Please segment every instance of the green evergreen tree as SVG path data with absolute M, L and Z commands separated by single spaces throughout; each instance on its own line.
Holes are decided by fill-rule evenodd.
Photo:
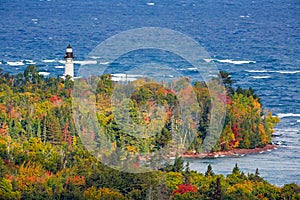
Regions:
M 237 175 L 241 173 L 239 168 L 236 162 L 234 169 L 233 167 L 232 175 L 233 174 L 237 174 Z
M 207 168 L 207 172 L 206 170 L 205 175 L 206 177 L 210 176 L 214 176 L 215 174 L 213 171 L 212 166 L 209 164 Z

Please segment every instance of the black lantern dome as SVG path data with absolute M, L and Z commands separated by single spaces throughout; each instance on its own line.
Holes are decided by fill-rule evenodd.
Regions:
M 66 52 L 64 57 L 65 59 L 70 58 L 74 59 L 74 57 L 71 45 L 69 44 L 66 49 Z

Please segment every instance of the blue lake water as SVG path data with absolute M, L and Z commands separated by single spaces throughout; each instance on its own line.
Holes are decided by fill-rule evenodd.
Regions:
M 260 96 L 265 108 L 270 109 L 281 118 L 281 122 L 276 128 L 275 142 L 281 142 L 281 146 L 276 150 L 255 155 L 248 155 L 236 158 L 221 158 L 202 160 L 191 160 L 191 168 L 202 172 L 206 171 L 207 163 L 211 163 L 215 172 L 227 174 L 231 171 L 235 163 L 238 163 L 241 169 L 246 172 L 255 172 L 256 167 L 260 169 L 261 175 L 271 182 L 277 185 L 293 182 L 300 184 L 300 59 L 300 1 L 294 0 L 263 0 L 259 1 L 225 0 L 200 0 L 196 1 L 188 0 L 159 1 L 135 0 L 124 1 L 78 0 L 69 1 L 53 0 L 40 1 L 20 0 L 12 1 L 0 0 L 0 68 L 7 72 L 14 73 L 22 72 L 28 64 L 35 64 L 39 66 L 41 71 L 52 76 L 62 75 L 64 71 L 63 66 L 63 57 L 66 46 L 70 43 L 73 47 L 77 62 L 75 72 L 91 50 L 102 41 L 116 34 L 129 29 L 144 27 L 162 27 L 172 29 L 183 33 L 191 37 L 207 50 L 219 69 L 230 72 L 237 86 L 247 87 L 252 86 Z M 190 77 L 195 76 L 192 70 L 186 72 Z

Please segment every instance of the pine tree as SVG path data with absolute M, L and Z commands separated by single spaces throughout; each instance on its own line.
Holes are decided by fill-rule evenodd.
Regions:
M 232 175 L 233 174 L 240 174 L 240 170 L 236 162 L 234 169 L 233 167 Z
M 214 176 L 215 175 L 212 169 L 212 166 L 209 164 L 207 168 L 207 172 L 206 170 L 205 175 L 206 177 L 210 176 Z
M 258 168 L 256 168 L 255 176 L 258 177 L 259 177 L 260 174 Z

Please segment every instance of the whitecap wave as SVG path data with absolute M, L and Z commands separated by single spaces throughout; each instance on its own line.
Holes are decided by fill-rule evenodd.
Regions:
M 119 77 L 143 77 L 143 75 L 131 74 L 117 73 L 113 74 L 112 75 L 112 76 Z
M 279 113 L 276 115 L 280 118 L 291 117 L 300 117 L 300 114 L 290 113 Z
M 126 74 L 120 73 L 116 73 L 118 74 L 112 74 L 112 76 L 121 77 L 126 77 Z
M 251 73 L 266 73 L 269 71 L 265 70 L 244 70 Z
M 50 75 L 50 72 L 39 72 L 39 75 L 48 76 Z
M 107 65 L 111 62 L 107 61 L 103 61 L 105 60 L 99 61 L 99 59 L 102 57 L 98 56 L 89 56 L 88 58 L 93 60 L 79 61 L 74 61 L 74 63 L 76 62 L 77 64 L 81 64 L 83 62 L 88 62 L 88 64 L 98 64 L 96 63 L 103 65 Z M 97 60 L 98 59 L 98 62 Z
M 210 62 L 214 60 L 213 59 L 202 59 L 206 62 Z
M 127 77 L 145 77 L 143 75 L 129 74 L 127 74 Z M 169 75 L 167 76 L 171 76 L 173 75 Z
M 57 62 L 57 60 L 46 59 L 44 60 L 41 61 L 47 63 Z
M 293 74 L 300 73 L 300 71 L 273 71 L 281 74 Z
M 126 79 L 123 77 L 112 77 L 111 80 L 114 81 L 118 82 L 121 81 L 134 81 L 138 79 L 136 78 L 131 78 L 133 77 L 129 78 L 126 78 Z
M 222 59 L 215 59 L 217 60 L 213 60 L 221 63 L 228 63 L 238 65 L 245 64 L 249 64 L 256 63 L 256 61 L 246 60 L 236 60 L 226 59 L 220 60 Z
M 10 62 L 8 60 L 7 65 L 14 66 L 21 66 L 25 64 L 21 61 L 11 62 Z
M 87 60 L 83 61 L 74 61 L 74 64 L 86 65 L 91 64 L 97 64 L 97 61 L 95 60 Z
M 111 77 L 112 81 L 120 82 L 118 81 L 134 81 L 138 79 L 134 77 L 130 77 L 127 75 L 126 77 L 126 74 L 112 74 L 112 79 Z
M 61 69 L 65 68 L 65 66 L 55 66 L 56 69 Z
M 107 61 L 100 61 L 99 64 L 103 65 L 107 65 L 111 62 Z
M 147 5 L 150 6 L 154 6 L 156 4 L 153 2 L 148 2 Z
M 25 64 L 34 65 L 37 63 L 32 60 L 27 60 L 27 59 L 23 61 Z
M 197 71 L 198 69 L 199 68 L 191 67 L 189 68 L 183 68 L 177 69 L 175 70 L 184 71 Z
M 252 76 L 252 78 L 257 79 L 266 79 L 272 77 L 270 76 Z
M 196 71 L 198 69 L 196 68 L 190 67 L 192 68 L 187 68 L 187 70 L 192 71 Z
M 253 73 L 273 73 L 288 74 L 293 74 L 300 73 L 300 71 L 298 70 L 292 71 L 284 70 L 280 70 L 276 71 L 275 69 L 275 71 L 269 70 L 271 71 L 265 70 L 245 70 L 246 72 Z

